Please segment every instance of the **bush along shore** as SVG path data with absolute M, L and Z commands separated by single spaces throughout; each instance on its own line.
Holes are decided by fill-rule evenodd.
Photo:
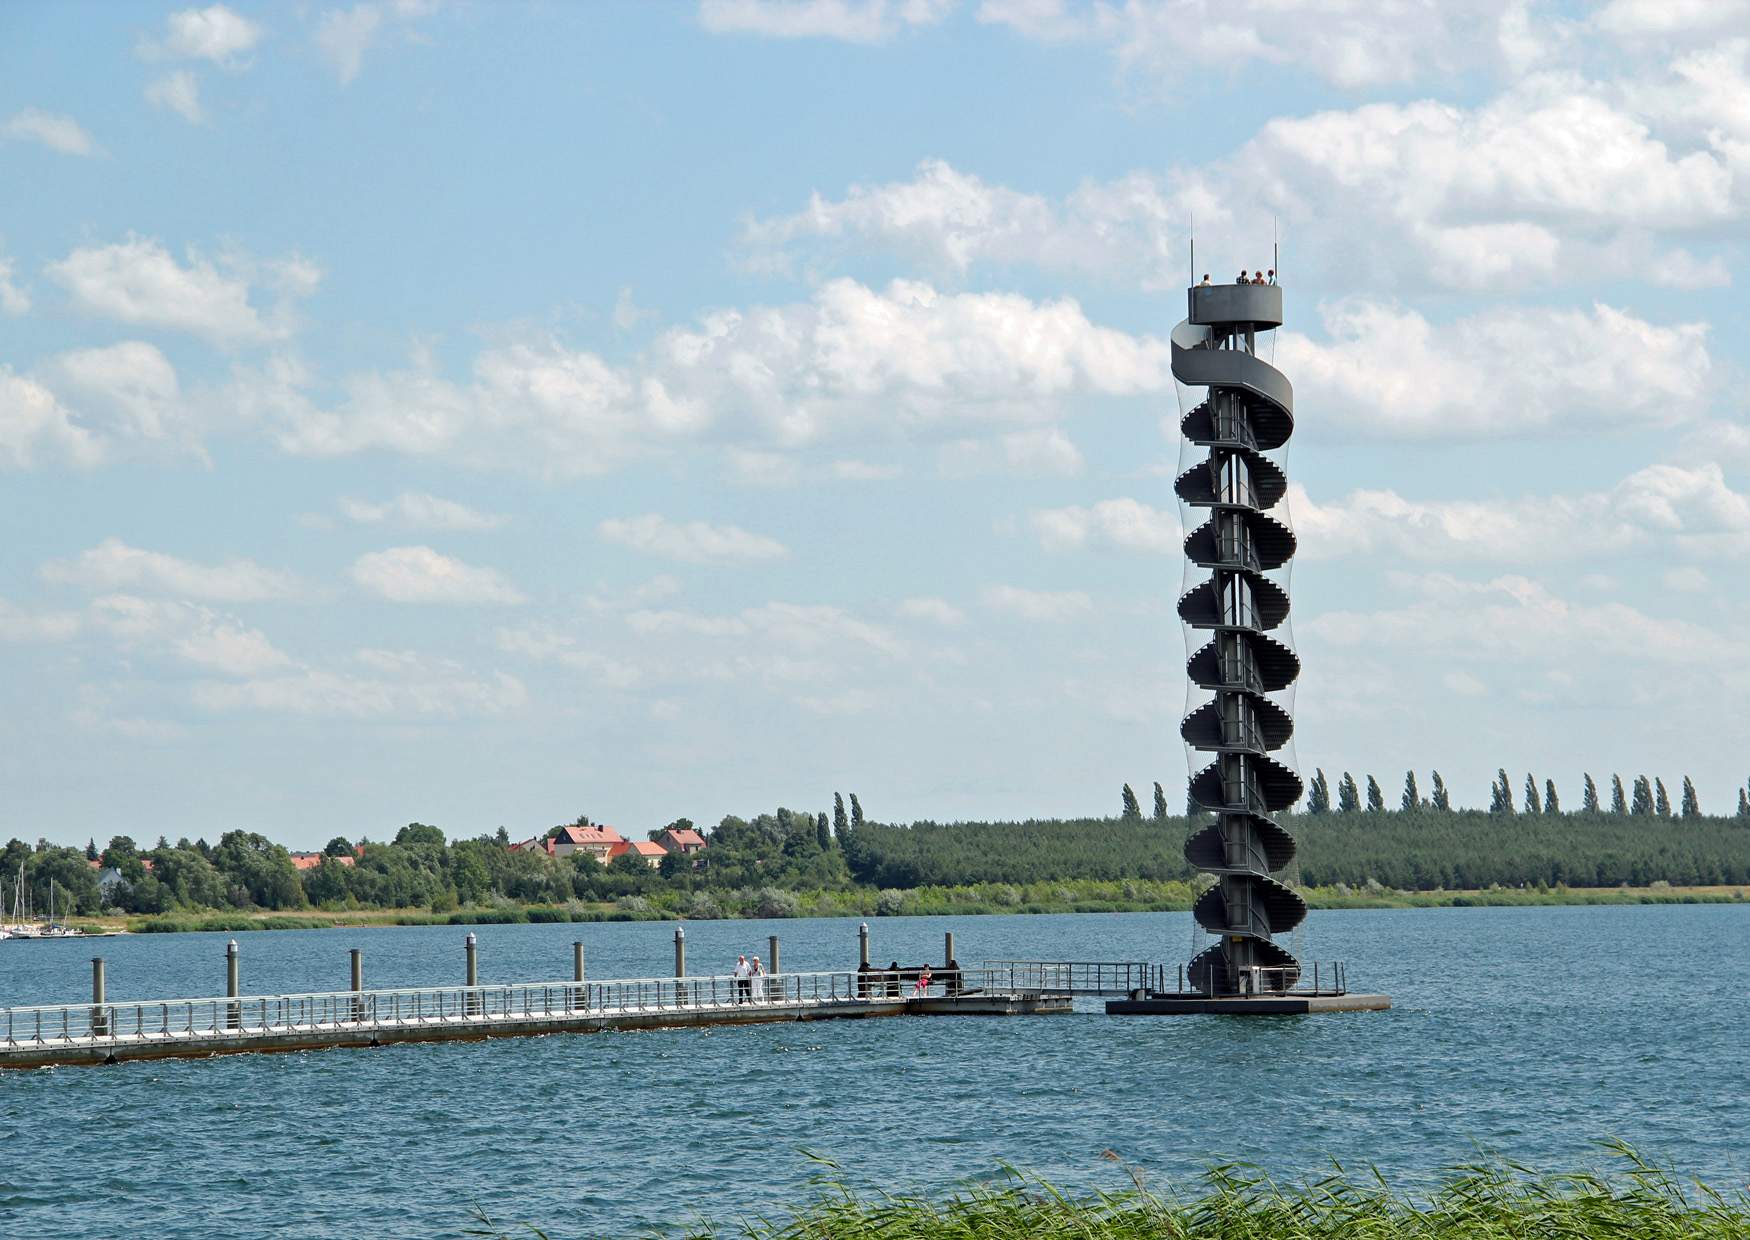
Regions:
M 1010 1172 L 1003 1181 L 944 1196 L 868 1194 L 845 1185 L 836 1166 L 825 1162 L 814 1202 L 784 1214 L 697 1223 L 683 1233 L 693 1240 L 988 1240 L 997 1236 L 1039 1240 L 1404 1240 L 1547 1240 L 1552 1237 L 1652 1240 L 1740 1240 L 1750 1233 L 1750 1199 L 1741 1190 L 1726 1194 L 1648 1164 L 1624 1146 L 1612 1146 L 1624 1162 L 1614 1173 L 1538 1174 L 1512 1163 L 1488 1162 L 1451 1169 L 1429 1193 L 1396 1192 L 1375 1174 L 1348 1174 L 1338 1167 L 1332 1176 L 1286 1188 L 1252 1167 L 1236 1164 L 1213 1168 L 1185 1191 L 1152 1191 L 1134 1168 L 1124 1191 L 1069 1196 L 1042 1180 Z M 500 1240 L 550 1236 L 528 1223 L 502 1225 L 478 1210 L 468 1235 Z
M 988 884 L 965 887 L 799 892 L 771 889 L 718 892 L 708 899 L 627 896 L 611 902 L 522 905 L 503 901 L 439 914 L 423 910 L 310 909 L 287 913 L 233 911 L 74 920 L 75 924 L 139 932 L 275 930 L 369 926 L 448 925 L 826 917 L 850 917 L 1187 911 L 1196 893 L 1190 882 L 1068 880 L 1023 886 Z M 1676 887 L 1657 883 L 1641 888 L 1571 889 L 1563 886 L 1420 892 L 1371 887 L 1301 888 L 1314 909 L 1383 909 L 1750 902 L 1750 887 Z

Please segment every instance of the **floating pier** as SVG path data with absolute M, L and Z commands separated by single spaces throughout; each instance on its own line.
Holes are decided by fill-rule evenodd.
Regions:
M 962 969 L 953 959 L 952 935 L 947 936 L 946 964 L 879 970 L 867 964 L 867 926 L 860 928 L 861 965 L 854 970 L 749 976 L 686 976 L 684 929 L 676 932 L 676 977 L 587 981 L 582 942 L 574 945 L 574 976 L 570 980 L 491 985 L 479 984 L 477 936 L 466 935 L 464 985 L 364 990 L 361 951 L 352 950 L 352 990 L 288 995 L 242 995 L 239 986 L 239 949 L 233 939 L 226 949 L 227 994 L 221 997 L 125 1002 L 108 1002 L 104 960 L 94 959 L 90 1003 L 0 1009 L 0 1069 L 101 1064 L 140 1060 L 574 1033 L 879 1017 L 1044 1015 L 1071 1012 L 1072 998 L 1037 987 L 1017 986 L 1006 970 Z

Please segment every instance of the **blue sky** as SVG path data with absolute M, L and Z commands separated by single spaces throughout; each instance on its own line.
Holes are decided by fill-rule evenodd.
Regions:
M 1481 803 L 1497 766 L 1550 778 L 1577 803 L 1581 772 L 1695 777 L 1705 808 L 1728 811 L 1749 767 L 1750 636 L 1742 571 L 1750 546 L 1750 442 L 1740 380 L 1746 321 L 1736 282 L 1750 188 L 1750 5 L 1306 2 L 1302 5 L 935 0 L 516 6 L 399 1 L 345 6 L 8 5 L 0 16 L 0 657 L 0 834 L 61 840 L 260 829 L 296 846 L 429 820 L 453 832 L 528 831 L 584 812 L 630 830 L 859 792 L 872 816 L 896 819 L 1111 813 L 1122 781 L 1183 793 L 1177 399 L 1164 365 L 1195 224 L 1199 266 L 1221 278 L 1268 261 L 1279 228 L 1289 311 L 1273 355 L 1298 388 L 1291 473 L 1300 764 L 1381 776 L 1439 768 L 1461 802 Z

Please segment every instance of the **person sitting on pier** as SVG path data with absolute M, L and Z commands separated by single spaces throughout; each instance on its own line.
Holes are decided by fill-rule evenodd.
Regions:
M 1211 280 L 1209 274 L 1205 273 L 1202 278 L 1199 287 L 1211 287 Z
M 1252 282 L 1255 285 L 1262 285 L 1266 284 L 1264 273 L 1259 271 L 1254 274 Z
M 1248 272 L 1243 268 L 1236 280 L 1236 284 L 1241 285 L 1246 285 L 1250 283 L 1248 276 Z
M 913 996 L 915 997 L 924 995 L 932 983 L 932 975 L 930 967 L 927 963 L 922 968 L 914 985 Z
M 1278 283 L 1274 269 L 1270 269 L 1267 274 L 1267 285 L 1274 286 Z

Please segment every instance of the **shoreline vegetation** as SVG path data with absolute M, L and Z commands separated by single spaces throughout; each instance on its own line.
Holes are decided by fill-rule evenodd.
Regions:
M 769 918 L 1098 913 L 1188 911 L 1195 897 L 1189 884 L 1178 882 L 1068 880 L 1032 890 L 998 886 L 995 892 L 977 887 L 920 889 L 905 893 L 898 906 L 883 905 L 879 889 L 826 893 L 792 912 L 770 912 L 757 907 L 704 918 L 685 912 L 618 901 L 486 905 L 439 913 L 417 908 L 390 909 L 197 912 L 143 916 L 76 917 L 68 923 L 89 930 L 124 930 L 134 933 L 352 928 L 366 927 L 703 920 L 743 920 Z M 1534 887 L 1436 891 L 1404 891 L 1386 888 L 1300 888 L 1313 910 L 1359 910 L 1681 904 L 1741 904 L 1750 902 L 1750 886 L 1678 886 L 1657 882 L 1648 886 L 1604 888 Z
M 1007 1169 L 997 1181 L 939 1196 L 875 1193 L 849 1186 L 839 1165 L 820 1159 L 813 1201 L 789 1211 L 686 1225 L 687 1240 L 862 1240 L 972 1240 L 991 1237 L 1027 1237 L 1031 1240 L 1305 1240 L 1532 1240 L 1547 1237 L 1634 1237 L 1638 1240 L 1739 1240 L 1750 1231 L 1750 1194 L 1721 1191 L 1646 1162 L 1625 1144 L 1606 1146 L 1619 1163 L 1608 1170 L 1546 1175 L 1499 1159 L 1449 1169 L 1426 1191 L 1398 1191 L 1371 1169 L 1357 1173 L 1335 1165 L 1331 1175 L 1294 1185 L 1278 1184 L 1253 1165 L 1230 1164 L 1213 1167 L 1188 1186 L 1151 1189 L 1137 1168 L 1126 1168 L 1131 1184 L 1122 1190 L 1071 1196 L 1042 1179 Z M 555 1235 L 528 1223 L 500 1224 L 478 1208 L 466 1235 L 496 1240 L 546 1240 Z
M 831 813 L 780 809 L 746 819 L 730 815 L 701 833 L 685 818 L 649 832 L 649 843 L 593 827 L 586 815 L 515 847 L 507 830 L 453 839 L 435 824 L 409 823 L 386 840 L 332 838 L 320 853 L 294 854 L 256 831 L 228 830 L 216 842 L 160 839 L 148 849 L 125 835 L 81 849 L 11 840 L 0 852 L 0 904 L 15 906 L 21 880 L 27 908 L 56 910 L 74 924 L 145 931 L 342 925 L 948 915 L 1185 910 L 1209 881 L 1186 863 L 1183 844 L 1208 819 L 1169 814 L 1157 786 L 1154 817 L 1144 818 L 1132 794 L 1119 818 L 892 824 L 865 820 L 857 797 L 835 797 Z M 1516 811 L 1505 801 L 1493 812 L 1448 809 L 1334 810 L 1280 815 L 1298 842 L 1297 857 L 1281 877 L 1322 909 L 1745 901 L 1750 885 L 1750 813 L 1731 817 L 1658 813 L 1650 813 Z

